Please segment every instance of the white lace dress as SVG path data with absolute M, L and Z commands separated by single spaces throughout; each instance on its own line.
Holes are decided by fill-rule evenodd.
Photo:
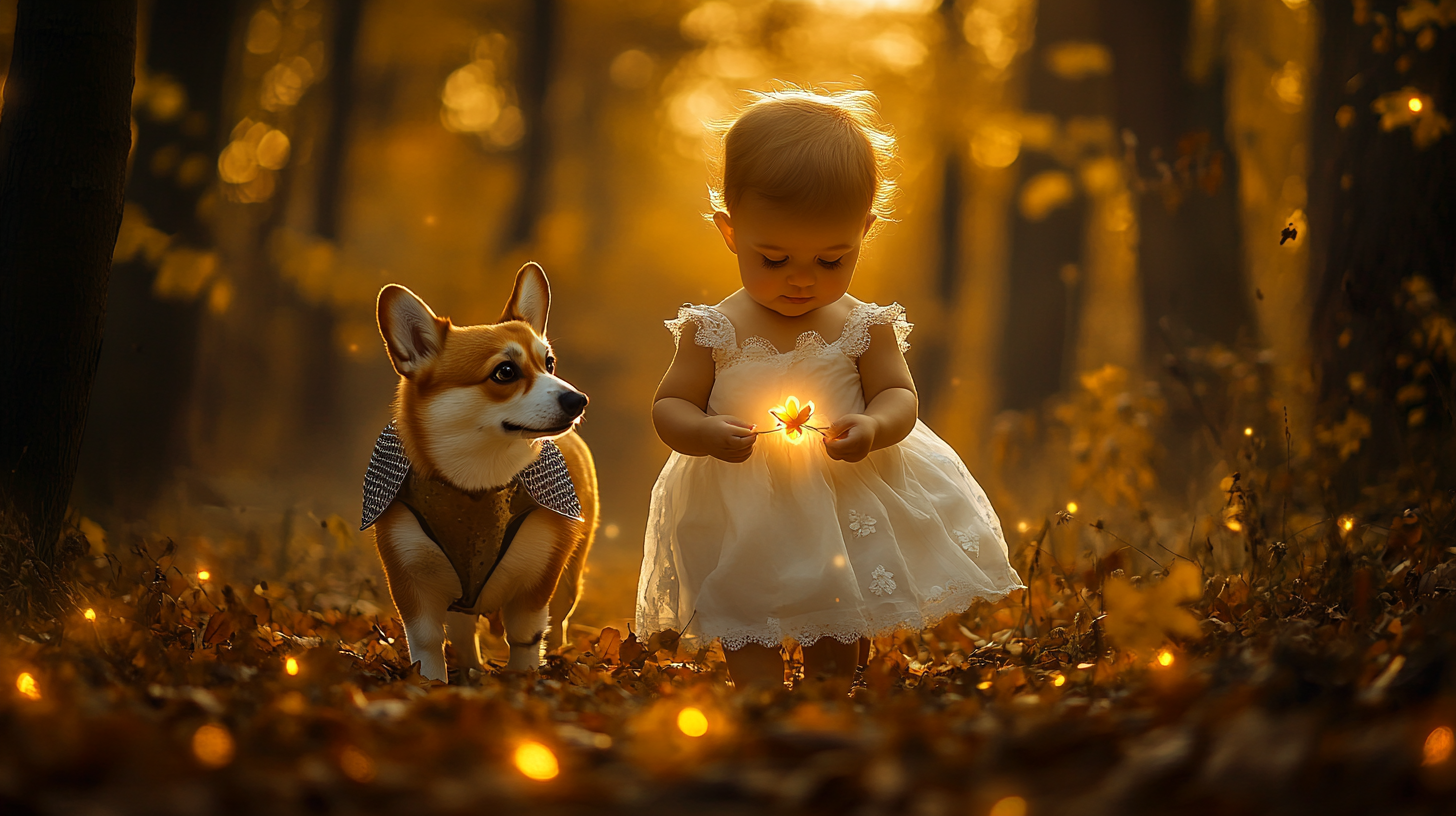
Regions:
M 953 450 L 920 421 L 907 438 L 854 464 L 829 459 L 820 436 L 809 431 L 797 445 L 783 432 L 759 436 L 752 456 L 742 464 L 672 453 L 653 488 L 636 612 L 638 637 L 686 626 L 689 635 L 720 639 L 726 649 L 754 643 L 775 647 L 789 637 L 805 645 L 826 636 L 847 643 L 899 629 L 922 629 L 966 608 L 976 599 L 998 599 L 1023 586 L 1010 563 L 1002 527 L 986 496 Z M 697 344 L 713 349 L 716 372 L 708 413 L 734 415 L 768 429 L 775 425 L 768 411 L 792 396 L 816 403 L 811 425 L 826 427 L 837 417 L 866 409 L 856 360 L 870 347 L 870 326 L 891 324 L 903 351 L 911 328 L 899 303 L 883 307 L 869 302 L 853 309 L 839 338 L 829 343 L 813 331 L 799 336 L 795 349 L 781 354 L 763 338 L 751 337 L 739 345 L 733 324 L 713 307 L 685 305 L 667 325 L 677 339 L 686 323 L 695 324 Z

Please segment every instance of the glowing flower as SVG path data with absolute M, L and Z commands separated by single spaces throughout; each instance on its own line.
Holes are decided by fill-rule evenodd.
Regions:
M 806 401 L 801 405 L 797 397 L 789 396 L 783 405 L 777 406 L 769 411 L 770 415 L 779 423 L 779 429 L 783 430 L 787 439 L 794 443 L 800 442 L 805 435 L 805 429 L 819 431 L 820 429 L 807 424 L 814 414 L 815 407 L 813 401 Z

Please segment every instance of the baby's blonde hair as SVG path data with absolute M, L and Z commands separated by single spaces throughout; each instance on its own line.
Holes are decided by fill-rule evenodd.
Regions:
M 879 117 L 877 95 L 861 88 L 826 92 L 786 84 L 774 90 L 754 94 L 754 99 L 734 118 L 716 125 L 718 152 L 713 158 L 709 195 L 714 210 L 730 213 L 746 193 L 753 192 L 778 204 L 813 213 L 840 212 L 856 208 L 877 216 L 877 226 L 890 218 L 895 188 L 890 172 L 895 159 L 896 139 Z

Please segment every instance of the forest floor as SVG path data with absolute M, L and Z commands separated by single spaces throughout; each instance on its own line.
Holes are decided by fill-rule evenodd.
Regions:
M 10 564 L 7 573 L 28 579 L 5 588 L 0 658 L 0 811 L 9 814 L 418 813 L 786 813 L 1039 814 L 1238 813 L 1443 813 L 1456 786 L 1456 521 L 1449 495 L 1391 520 L 1330 520 L 1287 548 L 1266 545 L 1242 572 L 1221 574 L 1208 558 L 1166 557 L 1146 576 L 1124 575 L 1133 545 L 1060 566 L 1045 541 L 1075 528 L 1102 536 L 1101 524 L 1061 515 L 1013 552 L 1029 589 L 998 605 L 981 605 L 930 630 L 877 639 L 862 681 L 849 697 L 804 680 L 791 690 L 734 692 L 717 651 L 694 651 L 670 635 L 644 643 L 617 628 L 584 631 L 549 658 L 540 676 L 452 674 L 450 685 L 424 682 L 410 662 L 394 611 L 370 587 L 317 587 L 302 581 L 234 585 L 184 564 L 168 541 L 139 539 L 102 556 L 75 536 L 66 585 L 28 563 Z

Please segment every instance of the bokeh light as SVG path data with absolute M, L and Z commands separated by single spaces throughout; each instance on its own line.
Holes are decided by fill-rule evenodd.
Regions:
M 37 700 L 41 699 L 41 692 L 38 683 L 33 675 L 28 672 L 23 672 L 17 677 L 16 686 L 20 694 L 32 700 Z
M 707 733 L 709 725 L 706 715 L 698 708 L 689 706 L 680 711 L 677 718 L 677 726 L 682 733 L 690 737 L 701 737 Z
M 1453 730 L 1447 726 L 1440 726 L 1431 731 L 1423 744 L 1423 765 L 1432 766 L 1444 763 L 1449 759 L 1456 745 L 1456 736 L 1453 736 Z
M 546 746 L 538 742 L 526 741 L 519 745 L 513 754 L 513 761 L 517 769 L 528 778 L 539 781 L 544 781 L 552 779 L 559 775 L 559 763 L 554 753 Z
M 198 728 L 194 733 L 191 746 L 194 755 L 203 766 L 214 769 L 223 767 L 230 763 L 234 757 L 236 748 L 233 737 L 226 727 L 220 724 L 210 723 Z

